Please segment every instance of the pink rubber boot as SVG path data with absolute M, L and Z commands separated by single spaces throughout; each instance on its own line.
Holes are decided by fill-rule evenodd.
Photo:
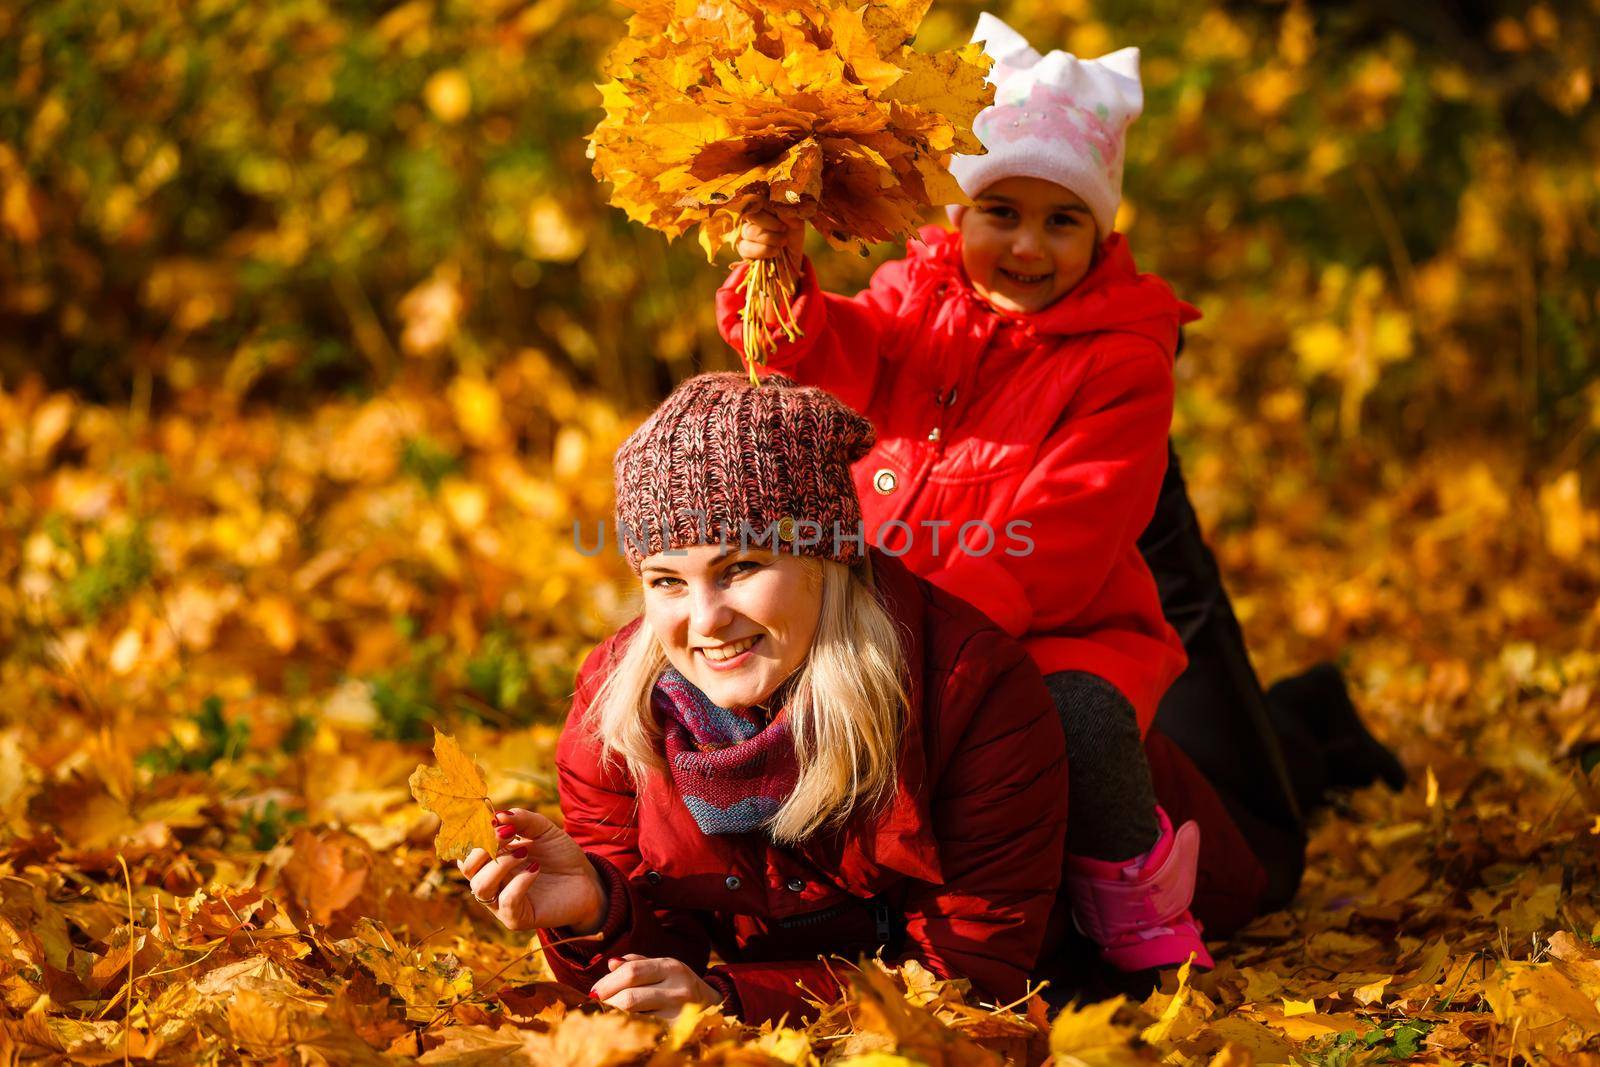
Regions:
M 1067 890 L 1078 929 L 1101 946 L 1103 960 L 1122 971 L 1132 971 L 1181 965 L 1194 953 L 1196 965 L 1209 969 L 1215 966 L 1201 939 L 1201 925 L 1188 911 L 1194 895 L 1200 837 L 1199 827 L 1191 820 L 1174 832 L 1166 812 L 1156 807 L 1160 836 L 1148 853 L 1124 862 L 1110 862 L 1068 854 Z

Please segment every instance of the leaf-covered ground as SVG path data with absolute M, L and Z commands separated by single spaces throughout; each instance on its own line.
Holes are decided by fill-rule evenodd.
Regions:
M 1585 775 L 1585 744 L 1600 740 L 1600 517 L 1582 507 L 1575 475 L 1542 481 L 1490 442 L 1449 442 L 1406 464 L 1361 452 L 1328 471 L 1269 413 L 1235 433 L 1216 432 L 1199 382 L 1181 422 L 1191 479 L 1265 676 L 1339 654 L 1365 712 L 1414 772 L 1407 791 L 1349 796 L 1319 822 L 1301 897 L 1220 947 L 1215 973 L 1171 976 L 1149 1003 L 1081 1006 L 1049 1021 L 1039 1001 L 995 1012 L 914 967 L 891 978 L 871 969 L 810 1030 L 756 1033 L 713 1013 L 668 1027 L 604 1010 L 550 983 L 530 939 L 498 930 L 432 852 L 433 826 L 405 789 L 439 721 L 487 768 L 492 798 L 552 807 L 550 757 L 576 658 L 629 610 L 623 570 L 612 551 L 586 556 L 609 501 L 609 456 L 629 421 L 528 350 L 485 377 L 400 382 L 369 400 L 325 400 L 295 414 L 235 409 L 226 397 L 191 390 L 158 415 L 94 406 L 26 384 L 0 395 L 0 1061 L 365 1063 L 948 1064 L 1040 1061 L 1118 1063 L 1600 1062 L 1600 911 L 1595 900 L 1600 782 Z

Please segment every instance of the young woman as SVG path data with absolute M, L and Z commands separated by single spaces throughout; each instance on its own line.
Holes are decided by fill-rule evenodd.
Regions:
M 557 758 L 564 829 L 525 809 L 500 813 L 501 852 L 476 852 L 460 863 L 475 896 L 511 929 L 538 929 L 556 975 L 614 1006 L 670 1017 L 689 1002 L 720 1001 L 749 1022 L 806 1015 L 810 998 L 833 999 L 839 970 L 867 954 L 917 958 L 940 975 L 968 977 L 981 992 L 1004 1001 L 1020 995 L 1043 942 L 1060 881 L 1067 808 L 1066 744 L 1047 690 L 1023 648 L 975 609 L 864 544 L 850 465 L 872 446 L 872 425 L 827 393 L 771 376 L 757 389 L 741 374 L 711 374 L 683 382 L 619 451 L 615 465 L 619 538 L 640 578 L 643 615 L 596 648 L 583 666 Z

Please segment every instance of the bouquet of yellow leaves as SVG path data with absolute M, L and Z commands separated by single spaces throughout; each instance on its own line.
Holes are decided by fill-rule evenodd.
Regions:
M 612 202 L 635 220 L 675 238 L 696 225 L 709 259 L 736 232 L 744 213 L 766 209 L 785 221 L 810 223 L 836 248 L 866 252 L 866 243 L 909 237 L 930 205 L 969 202 L 947 170 L 950 153 L 982 152 L 971 122 L 993 97 L 986 79 L 990 61 L 978 43 L 931 54 L 909 48 L 930 0 L 626 0 L 634 11 L 627 34 L 609 55 L 601 88 L 606 115 L 589 137 L 595 175 L 613 184 Z M 772 350 L 778 333 L 798 337 L 790 302 L 799 265 L 781 256 L 753 263 L 744 281 L 744 357 L 751 376 Z

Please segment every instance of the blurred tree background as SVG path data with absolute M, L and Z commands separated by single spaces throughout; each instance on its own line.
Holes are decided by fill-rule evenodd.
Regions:
M 573 657 L 629 609 L 614 553 L 584 554 L 571 527 L 607 514 L 610 452 L 634 420 L 686 374 L 736 365 L 714 330 L 710 306 L 725 266 L 626 221 L 591 175 L 583 140 L 600 115 L 596 71 L 627 10 L 591 0 L 433 2 L 55 0 L 0 8 L 0 381 L 5 387 L 8 600 L 4 636 L 46 663 L 61 643 L 121 647 L 165 700 L 196 708 L 217 683 L 191 661 L 217 653 L 231 619 L 278 657 L 233 679 L 239 692 L 316 695 L 351 677 L 364 679 L 394 737 L 418 737 L 431 711 L 457 704 L 500 716 L 559 711 Z M 1142 48 L 1147 110 L 1132 132 L 1122 218 L 1140 260 L 1203 310 L 1181 361 L 1176 431 L 1200 505 L 1250 617 L 1258 593 L 1296 622 L 1262 636 L 1268 662 L 1344 653 L 1348 638 L 1389 625 L 1374 593 L 1350 593 L 1354 508 L 1464 525 L 1515 519 L 1559 562 L 1580 566 L 1600 539 L 1594 502 L 1600 482 L 1600 103 L 1593 82 L 1600 27 L 1594 0 L 1382 3 L 1014 0 L 997 11 L 1035 41 L 1094 56 L 1132 42 Z M 1446 606 L 1509 605 L 1494 623 L 1520 633 L 1557 608 L 1583 618 L 1587 585 L 1552 604 L 1485 577 L 1451 583 Z M 1364 577 L 1375 588 L 1482 569 L 1490 540 L 1422 558 Z M 981 5 L 940 0 L 923 24 L 924 48 L 964 41 Z M 866 261 L 813 248 L 828 286 L 851 292 L 894 247 Z M 1283 545 L 1326 549 L 1325 570 L 1274 577 Z M 169 623 L 174 596 L 200 619 L 193 634 Z
M 195 708 L 218 684 L 194 659 L 238 666 L 222 649 L 230 621 L 265 641 L 234 688 L 276 700 L 362 678 L 392 736 L 416 738 L 433 710 L 458 705 L 501 717 L 559 710 L 573 657 L 629 609 L 613 553 L 583 553 L 571 527 L 607 514 L 610 452 L 635 419 L 686 374 L 736 365 L 714 330 L 710 306 L 725 266 L 626 221 L 590 174 L 584 137 L 598 119 L 597 69 L 627 10 L 591 0 L 433 2 L 59 0 L 0 8 L 0 380 L 4 385 L 7 611 L 8 669 L 119 647 L 164 702 Z M 1589 586 L 1567 582 L 1555 603 L 1482 574 L 1482 559 L 1523 559 L 1486 536 L 1483 523 L 1522 522 L 1539 550 L 1589 575 L 1600 481 L 1600 102 L 1593 83 L 1600 28 L 1594 0 L 1338 3 L 1315 0 L 1014 0 L 997 11 L 1035 41 L 1094 56 L 1132 42 L 1142 48 L 1147 110 L 1132 132 L 1122 218 L 1140 260 L 1204 311 L 1181 360 L 1176 435 L 1247 618 L 1261 605 L 1296 621 L 1261 638 L 1269 663 L 1345 652 L 1348 639 L 1386 626 L 1380 591 L 1456 572 L 1442 608 L 1496 603 L 1493 626 L 1535 637 L 1553 609 L 1583 619 Z M 1468 543 L 1365 574 L 1368 592 L 1350 592 L 1355 510 L 1384 529 L 1452 514 Z M 964 41 L 981 5 L 940 0 L 922 27 L 925 48 Z M 865 261 L 815 248 L 826 285 L 850 292 L 894 246 Z M 1327 549 L 1322 569 L 1276 576 L 1283 545 Z M 194 616 L 192 632 L 172 623 L 173 600 Z
M 403 786 L 431 722 L 453 723 L 487 763 L 494 798 L 551 800 L 549 758 L 578 657 L 631 610 L 626 570 L 612 551 L 591 551 L 610 502 L 610 454 L 635 422 L 682 376 L 737 364 L 712 326 L 712 295 L 727 265 L 626 222 L 591 176 L 583 139 L 599 118 L 598 68 L 628 12 L 598 0 L 25 0 L 0 5 L 0 579 L 0 863 L 51 858 L 121 909 L 120 855 L 154 897 L 247 883 L 336 927 L 361 914 L 417 936 L 461 916 Z M 1203 310 L 1181 357 L 1175 430 L 1196 498 L 1266 675 L 1324 656 L 1345 661 L 1360 700 L 1413 766 L 1438 769 L 1406 818 L 1492 778 L 1504 812 L 1547 802 L 1554 758 L 1593 735 L 1600 673 L 1600 127 L 1600 0 L 1204 0 L 1009 0 L 992 9 L 1038 44 L 1092 57 L 1131 43 L 1142 48 L 1147 110 L 1131 132 L 1123 215 L 1138 261 Z M 346 897 L 313 900 L 288 859 L 326 845 L 331 826 L 368 863 Z M 1348 827 L 1318 857 L 1360 880 L 1407 848 L 1400 833 L 1373 844 Z M 966 40 L 982 4 L 936 0 L 919 43 L 936 48 Z M 813 248 L 826 286 L 852 292 L 895 247 L 863 260 Z M 13 1006 L 32 1003 L 34 966 L 9 969 L 0 938 L 0 973 Z M 1535 868 L 1560 871 L 1536 840 L 1506 847 Z M 480 925 L 463 959 L 500 966 Z
M 582 139 L 598 118 L 597 63 L 621 29 L 621 7 L 578 0 L 508 2 L 80 3 L 11 4 L 0 16 L 0 185 L 6 242 L 0 264 L 0 364 L 11 381 L 31 369 L 90 398 L 162 409 L 195 384 L 218 383 L 237 404 L 302 403 L 330 392 L 381 388 L 424 362 L 433 373 L 503 367 L 520 348 L 537 347 L 569 379 L 636 409 L 693 369 L 729 363 L 706 313 L 718 270 L 621 219 L 589 172 Z M 1035 41 L 1092 56 L 1133 41 L 1143 48 L 1148 107 L 1131 140 L 1125 224 L 1143 262 L 1208 312 L 1196 373 L 1249 409 L 1280 388 L 1304 393 L 1303 421 L 1320 450 L 1357 437 L 1414 452 L 1464 429 L 1516 440 L 1544 458 L 1590 460 L 1596 447 L 1597 186 L 1596 11 L 1590 0 L 1536 3 L 1117 2 L 1017 0 L 997 10 Z M 980 4 L 938 3 L 921 41 L 937 47 L 966 38 Z M 871 266 L 824 257 L 834 287 L 858 285 Z

